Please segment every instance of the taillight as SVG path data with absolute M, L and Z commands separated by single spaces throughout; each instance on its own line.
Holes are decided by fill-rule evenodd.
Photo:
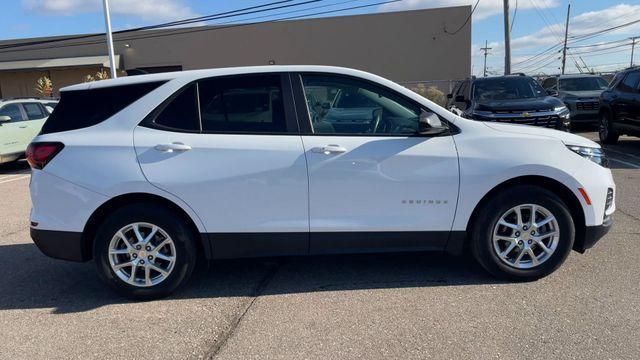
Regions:
M 26 151 L 26 157 L 28 162 L 32 168 L 37 169 L 42 169 L 64 148 L 64 144 L 59 142 L 37 142 L 29 144 L 29 145 Z

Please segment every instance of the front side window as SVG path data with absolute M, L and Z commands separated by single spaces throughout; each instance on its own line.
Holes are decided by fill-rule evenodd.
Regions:
M 319 134 L 359 134 L 412 135 L 417 134 L 419 127 L 420 108 L 413 103 L 390 91 L 365 82 L 345 77 L 313 74 L 314 75 L 303 75 L 303 83 L 309 115 L 314 133 Z
M 199 97 L 202 128 L 203 132 L 260 133 L 286 133 L 287 129 L 280 80 L 280 75 L 259 75 L 224 78 L 217 78 L 199 81 Z
M 619 90 L 626 92 L 632 92 L 636 91 L 640 78 L 640 72 L 634 72 L 627 74 L 627 75 L 618 86 Z
M 23 103 L 23 106 L 26 112 L 28 120 L 32 120 L 41 119 L 45 118 L 47 116 L 44 111 L 40 104 L 34 103 Z
M 23 120 L 22 115 L 19 104 L 8 104 L 0 108 L 0 116 L 7 116 L 12 119 L 10 120 L 13 121 L 21 121 Z

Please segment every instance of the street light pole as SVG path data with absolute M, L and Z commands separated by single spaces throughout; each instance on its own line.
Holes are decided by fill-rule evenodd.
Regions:
M 640 38 L 636 36 L 629 38 L 632 40 L 631 57 L 630 63 L 630 67 L 633 67 L 634 59 L 634 52 L 636 43 L 636 39 Z
M 103 0 L 103 8 L 105 20 L 106 33 L 106 37 L 108 49 L 111 78 L 117 78 L 117 72 L 113 47 L 113 43 L 110 18 L 108 0 Z
M 564 43 L 562 55 L 562 59 L 561 74 L 565 74 L 566 57 L 567 53 L 568 30 L 569 26 L 570 12 L 570 5 L 572 4 L 568 4 L 566 21 L 565 30 Z

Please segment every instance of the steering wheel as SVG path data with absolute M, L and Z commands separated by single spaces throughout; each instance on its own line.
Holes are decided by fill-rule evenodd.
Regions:
M 380 125 L 382 122 L 383 109 L 378 109 L 373 111 L 373 117 L 372 124 L 371 129 L 372 127 L 372 133 L 377 133 L 379 128 L 380 128 Z

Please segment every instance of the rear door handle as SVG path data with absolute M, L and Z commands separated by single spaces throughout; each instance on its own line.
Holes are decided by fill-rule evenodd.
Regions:
M 322 147 L 316 147 L 311 149 L 312 152 L 317 153 L 322 153 L 326 155 L 342 153 L 344 153 L 348 150 L 346 148 L 339 145 L 334 144 L 330 144 Z
M 167 153 L 187 151 L 192 149 L 191 146 L 184 144 L 180 142 L 172 142 L 174 143 L 159 144 L 154 147 L 155 150 L 162 152 L 167 152 Z
M 27 128 L 27 125 L 22 125 L 20 126 L 18 127 L 20 128 Z

